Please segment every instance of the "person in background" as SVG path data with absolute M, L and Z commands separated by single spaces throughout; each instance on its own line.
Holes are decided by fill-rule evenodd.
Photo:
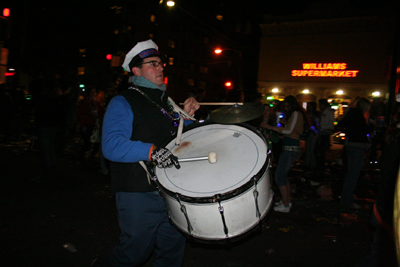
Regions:
M 270 130 L 280 133 L 284 135 L 283 142 L 282 152 L 280 156 L 275 174 L 275 179 L 282 197 L 282 200 L 275 205 L 274 210 L 280 212 L 289 213 L 292 206 L 291 197 L 290 184 L 288 174 L 291 167 L 301 155 L 300 136 L 304 130 L 304 124 L 307 119 L 307 115 L 296 98 L 291 95 L 284 98 L 284 106 L 287 118 L 287 122 L 284 127 L 273 126 L 266 123 L 263 123 L 261 127 Z
M 320 131 L 319 127 L 320 115 L 318 111 L 317 110 L 317 106 L 316 102 L 308 102 L 307 105 L 307 114 L 311 122 L 311 126 L 310 127 L 311 133 L 310 133 L 305 141 L 306 147 L 305 164 L 309 171 L 313 173 L 316 167 L 316 156 L 315 152 L 317 140 L 318 140 Z
M 266 139 L 268 145 L 268 149 L 272 151 L 272 156 L 274 159 L 274 146 L 276 146 L 279 141 L 279 135 L 276 131 L 268 130 L 265 128 L 267 124 L 272 126 L 276 126 L 275 112 L 274 111 L 272 107 L 268 104 L 263 104 L 264 108 L 265 108 L 264 112 L 262 116 L 262 120 L 259 126 L 261 132 Z
M 346 134 L 346 140 L 345 147 L 347 159 L 347 172 L 345 176 L 341 197 L 341 205 L 348 208 L 359 209 L 360 207 L 356 202 L 355 204 L 353 194 L 356 187 L 359 175 L 367 152 L 371 145 L 369 139 L 369 135 L 373 129 L 373 125 L 368 125 L 369 117 L 369 111 L 371 102 L 367 99 L 361 96 L 354 105 L 356 106 L 350 109 L 339 123 L 338 125 L 345 128 Z
M 129 78 L 129 87 L 111 100 L 104 115 L 102 142 L 104 156 L 110 161 L 110 169 L 112 188 L 117 207 L 119 224 L 121 231 L 119 244 L 113 248 L 110 252 L 95 259 L 92 266 L 137 266 L 143 263 L 154 253 L 153 266 L 182 266 L 186 241 L 184 236 L 170 223 L 165 202 L 161 197 L 154 181 L 149 178 L 151 172 L 154 165 L 148 166 L 143 162 L 152 162 L 160 168 L 180 167 L 177 157 L 161 145 L 176 134 L 181 121 L 180 117 L 184 116 L 185 125 L 190 123 L 195 111 L 199 109 L 199 103 L 193 98 L 189 98 L 185 101 L 183 109 L 186 115 L 175 108 L 168 97 L 168 92 L 165 87 L 163 71 L 166 64 L 162 61 L 167 58 L 158 51 L 158 47 L 151 39 L 136 44 L 126 55 L 123 65 L 124 69 L 134 74 Z
M 385 144 L 381 158 L 381 169 L 380 178 L 378 186 L 378 194 L 371 215 L 370 222 L 375 228 L 373 239 L 369 250 L 356 265 L 356 267 L 382 267 L 397 266 L 396 253 L 396 246 L 394 240 L 394 230 L 393 221 L 394 201 L 398 176 L 400 164 L 400 111 L 395 110 L 393 114 L 393 120 L 385 137 Z
M 91 150 L 90 155 L 92 158 L 96 155 L 99 150 L 99 142 L 93 144 L 93 148 L 91 151 L 92 144 L 90 139 L 96 126 L 96 123 L 98 123 L 98 119 L 102 117 L 102 108 L 100 104 L 97 100 L 97 90 L 93 87 L 88 87 L 89 95 L 83 99 L 79 101 L 77 119 L 80 126 L 81 137 L 83 142 L 80 152 L 80 157 L 81 163 L 85 163 L 85 153 Z
M 317 142 L 317 169 L 318 173 L 314 180 L 323 180 L 323 175 L 325 171 L 326 156 L 326 152 L 330 147 L 330 139 L 332 131 L 334 128 L 334 110 L 330 106 L 326 99 L 321 99 L 318 101 L 320 110 L 320 120 L 319 124 L 320 132 L 319 138 Z

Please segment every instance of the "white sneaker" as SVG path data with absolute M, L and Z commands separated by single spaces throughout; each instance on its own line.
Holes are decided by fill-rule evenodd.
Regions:
M 274 205 L 276 206 L 283 205 L 283 203 L 281 199 L 279 202 L 275 202 Z M 290 209 L 292 207 L 292 203 L 290 201 L 289 205 Z
M 274 207 L 273 206 L 273 210 L 278 212 L 289 213 L 291 208 L 290 206 L 286 206 L 282 204 Z

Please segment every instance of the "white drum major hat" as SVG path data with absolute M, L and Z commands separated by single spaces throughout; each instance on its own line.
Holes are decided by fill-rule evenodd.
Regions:
M 158 46 L 150 39 L 146 41 L 139 42 L 128 52 L 122 65 L 122 66 L 126 71 L 131 72 L 132 67 L 134 67 L 141 60 L 148 57 L 156 56 L 161 57 L 159 58 L 163 60 L 167 57 L 166 56 L 161 54 L 158 50 Z

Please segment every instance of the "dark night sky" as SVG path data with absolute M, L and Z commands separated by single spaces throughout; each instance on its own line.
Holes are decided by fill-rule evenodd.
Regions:
M 106 54 L 109 47 L 107 43 L 112 33 L 110 25 L 110 6 L 119 4 L 126 1 L 62 0 L 57 1 L 43 0 L 32 1 L 26 0 L 3 0 L 3 6 L 8 4 L 12 9 L 11 21 L 12 25 L 11 38 L 7 44 L 14 51 L 10 53 L 9 63 L 16 62 L 23 54 L 24 66 L 32 67 L 47 60 L 49 63 L 55 61 L 62 62 L 72 58 L 78 49 L 84 47 L 91 47 L 92 52 Z M 214 1 L 209 0 L 199 1 L 178 0 L 177 3 L 188 10 L 193 10 L 193 13 L 201 18 L 206 18 L 205 14 L 212 9 L 228 10 L 237 14 L 238 20 L 252 18 L 260 19 L 262 14 L 283 15 L 300 14 L 312 4 L 322 0 L 290 0 L 270 1 L 248 0 L 233 4 L 232 1 L 223 1 L 224 5 L 216 6 Z M 364 8 L 376 8 L 385 4 L 391 0 L 370 1 L 360 0 L 345 1 L 351 3 L 355 9 Z M 157 6 L 158 0 L 146 0 L 146 3 L 153 3 Z M 139 1 L 133 0 L 133 4 Z

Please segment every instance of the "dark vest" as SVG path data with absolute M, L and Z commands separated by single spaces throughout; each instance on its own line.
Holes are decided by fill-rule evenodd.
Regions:
M 173 126 L 172 121 L 163 114 L 159 107 L 158 107 L 137 91 L 132 89 L 128 89 L 120 93 L 128 102 L 131 106 L 134 115 L 133 124 L 133 128 L 131 140 L 136 141 L 140 141 L 144 143 L 151 143 L 160 146 L 170 139 L 172 140 L 177 128 Z M 147 192 L 157 190 L 154 182 L 148 183 L 147 175 L 142 166 L 138 163 L 126 163 L 110 162 L 112 186 L 112 192 L 115 193 L 120 191 L 127 192 Z M 137 87 L 143 92 L 149 96 L 152 100 L 167 111 L 171 110 L 167 102 L 168 95 L 161 90 Z

